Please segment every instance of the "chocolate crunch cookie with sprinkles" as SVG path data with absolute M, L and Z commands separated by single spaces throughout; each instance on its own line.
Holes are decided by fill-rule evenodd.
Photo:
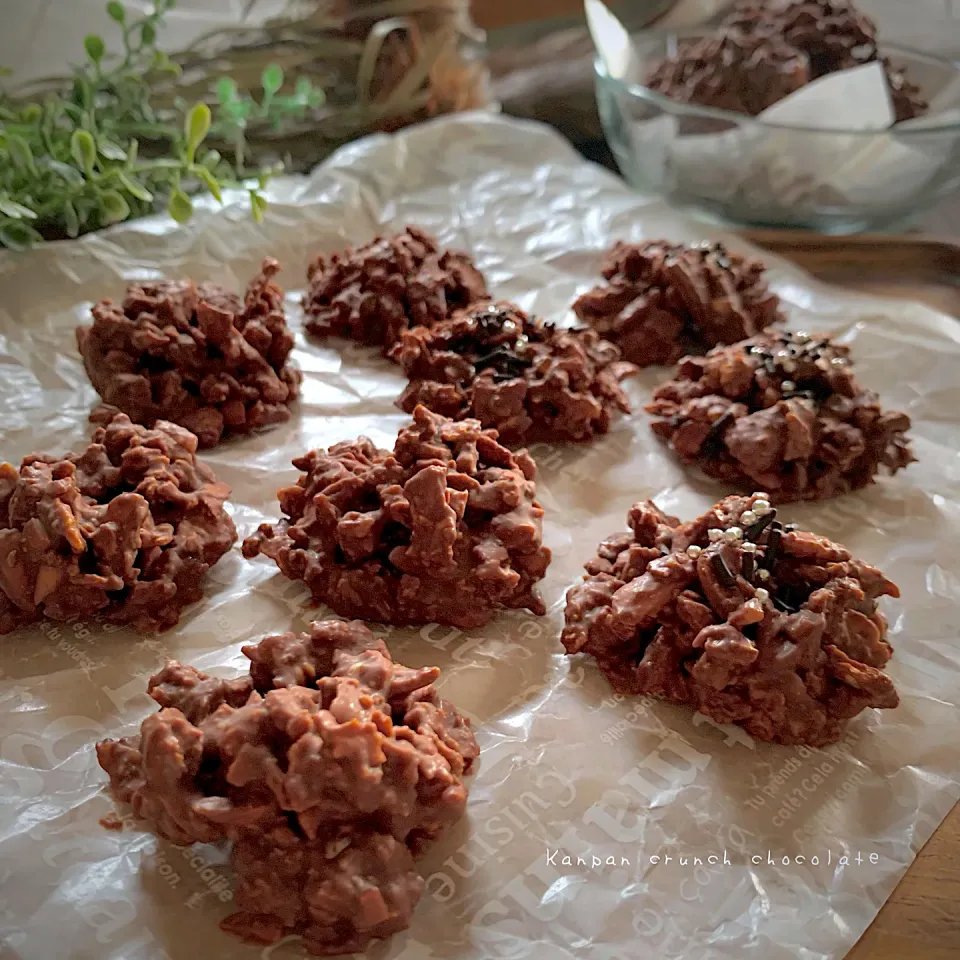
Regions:
M 877 603 L 883 595 L 899 597 L 899 589 L 877 569 L 825 537 L 782 525 L 766 493 L 755 493 L 748 497 L 729 496 L 697 519 L 684 525 L 649 502 L 635 504 L 627 514 L 630 531 L 608 537 L 585 567 L 587 575 L 567 592 L 563 641 L 567 654 L 591 654 L 618 694 L 649 694 L 689 705 L 715 722 L 740 724 L 755 738 L 780 743 L 819 746 L 839 740 L 848 721 L 867 708 L 896 708 L 900 698 L 883 669 L 893 652 L 886 638 L 887 622 Z
M 685 357 L 679 364 L 674 378 L 658 387 L 646 408 L 654 417 L 651 427 L 686 464 L 698 465 L 706 474 L 742 490 L 765 488 L 774 502 L 827 499 L 871 484 L 882 468 L 892 474 L 915 460 L 906 434 L 911 420 L 904 412 L 883 410 L 877 395 L 857 382 L 848 348 L 825 337 L 789 332 L 765 333 L 737 344 L 716 348 L 703 357 Z
M 571 306 L 577 317 L 620 348 L 625 359 L 640 366 L 673 364 L 686 354 L 700 354 L 720 344 L 737 342 L 783 320 L 779 298 L 767 285 L 764 263 L 760 259 L 737 254 L 720 243 L 678 244 L 663 240 L 650 240 L 635 244 L 618 241 L 606 256 L 601 271 L 606 282 L 581 295 Z
M 637 371 L 633 364 L 622 361 L 619 349 L 590 328 L 566 329 L 530 316 L 514 304 L 504 301 L 481 303 L 429 328 L 422 326 L 405 331 L 390 356 L 400 363 L 410 382 L 396 402 L 403 411 L 412 412 L 418 404 L 456 420 L 475 418 L 486 428 L 496 428 L 500 442 L 512 447 L 533 442 L 581 442 L 608 432 L 614 411 L 630 413 L 630 405 L 619 381 Z

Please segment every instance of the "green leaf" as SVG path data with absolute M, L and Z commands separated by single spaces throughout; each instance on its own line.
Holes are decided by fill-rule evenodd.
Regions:
M 167 170 L 182 170 L 184 163 L 180 160 L 168 157 L 162 157 L 145 161 L 145 166 L 150 169 Z
M 268 203 L 264 197 L 255 191 L 250 191 L 251 211 L 253 218 L 257 223 L 262 223 L 264 213 L 268 207 Z
M 251 100 L 236 100 L 225 106 L 224 111 L 229 119 L 233 124 L 242 128 L 246 126 L 246 120 L 254 111 L 256 104 Z
M 86 224 L 93 212 L 98 209 L 98 201 L 89 197 L 79 196 L 74 199 L 75 208 L 81 224 Z
M 20 113 L 20 122 L 32 125 L 37 123 L 43 115 L 43 109 L 39 104 L 31 103 L 23 107 Z
M 185 121 L 185 132 L 187 143 L 187 152 L 188 160 L 192 162 L 196 149 L 208 134 L 212 120 L 210 108 L 205 103 L 197 103 L 190 110 Z
M 222 158 L 220 152 L 214 149 L 210 149 L 204 154 L 201 160 L 201 165 L 212 170 L 216 168 L 221 162 Z
M 74 131 L 71 137 L 70 145 L 71 153 L 78 167 L 82 167 L 89 179 L 93 173 L 93 166 L 96 156 L 96 145 L 92 135 L 86 130 L 80 129 Z
M 127 169 L 132 170 L 135 166 L 138 154 L 139 144 L 138 140 L 134 138 L 135 139 L 131 139 L 126 158 L 126 165 Z
M 121 147 L 115 143 L 102 137 L 99 143 L 99 153 L 106 159 L 116 161 L 127 161 L 127 152 Z
M 145 46 L 149 47 L 154 44 L 156 37 L 156 29 L 154 24 L 149 21 L 145 21 L 142 26 L 140 32 L 141 43 Z
M 83 41 L 85 51 L 90 59 L 95 64 L 99 64 L 103 58 L 105 53 L 105 47 L 103 39 L 95 34 L 88 34 Z
M 310 95 L 313 89 L 312 83 L 309 77 L 301 76 L 296 80 L 295 87 L 295 96 L 303 102 L 307 102 Z
M 223 203 L 220 185 L 218 181 L 212 172 L 204 167 L 197 166 L 191 168 L 191 172 L 201 180 L 206 186 L 210 193 L 219 203 Z
M 16 219 L 36 219 L 37 215 L 34 211 L 25 206 L 5 197 L 0 197 L 0 212 L 9 217 Z
M 84 185 L 84 178 L 80 171 L 75 167 L 67 163 L 55 160 L 49 157 L 42 157 L 39 164 L 42 168 L 54 173 L 64 180 L 70 186 L 78 187 Z
M 83 114 L 83 110 L 77 105 L 73 103 L 65 102 L 62 105 L 62 111 L 71 121 L 77 125 L 81 125 Z
M 130 209 L 128 203 L 118 191 L 114 190 L 108 190 L 101 194 L 100 199 L 102 209 L 105 216 L 105 222 L 110 223 L 116 223 L 124 220 L 130 215 Z
M 78 236 L 80 229 L 80 224 L 78 214 L 71 200 L 67 199 L 64 203 L 63 209 L 64 219 L 67 235 L 72 238 Z
M 110 18 L 121 25 L 125 22 L 125 9 L 122 3 L 117 0 L 110 0 L 106 6 L 106 10 Z
M 262 86 L 265 93 L 269 96 L 271 96 L 279 91 L 283 85 L 284 73 L 281 67 L 276 64 L 271 64 L 263 71 L 262 78 Z
M 12 134 L 7 136 L 7 148 L 14 166 L 21 172 L 28 172 L 36 176 L 37 170 L 33 154 L 29 144 L 22 136 Z
M 16 250 L 24 250 L 43 240 L 41 235 L 31 227 L 21 221 L 11 221 L 0 226 L 0 244 L 8 248 Z
M 182 71 L 180 65 L 176 63 L 163 51 L 157 51 L 154 56 L 151 66 L 152 69 L 174 75 L 179 75 Z
M 233 79 L 225 76 L 220 78 L 217 83 L 215 88 L 218 101 L 222 104 L 225 105 L 235 100 L 237 95 L 237 86 Z
M 119 172 L 117 177 L 122 186 L 133 196 L 141 201 L 149 203 L 154 199 L 153 194 L 141 183 L 135 178 L 124 172 Z
M 171 217 L 178 223 L 183 224 L 189 221 L 192 215 L 193 209 L 192 201 L 181 189 L 177 188 L 171 194 L 168 201 L 168 211 Z

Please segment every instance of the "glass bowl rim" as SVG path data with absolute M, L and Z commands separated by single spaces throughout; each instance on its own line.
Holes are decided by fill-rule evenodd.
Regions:
M 660 107 L 664 113 L 723 120 L 742 126 L 749 124 L 762 129 L 873 138 L 895 135 L 899 138 L 919 138 L 942 134 L 960 134 L 960 118 L 940 124 L 932 123 L 913 128 L 896 124 L 887 128 L 871 130 L 821 127 L 770 122 L 740 112 L 688 103 L 672 99 L 639 83 L 621 80 L 609 75 L 601 55 L 594 56 L 594 71 L 597 79 L 632 98 L 648 101 Z M 904 45 L 892 43 L 879 43 L 878 48 L 882 55 L 905 56 L 951 70 L 955 78 L 960 78 L 960 60 L 939 56 Z M 658 30 L 642 31 L 640 36 L 682 39 L 709 35 L 703 27 L 684 30 Z

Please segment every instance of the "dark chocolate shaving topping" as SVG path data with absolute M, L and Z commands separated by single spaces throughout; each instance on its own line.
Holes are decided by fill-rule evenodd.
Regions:
M 782 535 L 782 527 L 778 522 L 774 521 L 771 526 L 768 536 L 766 550 L 764 556 L 763 568 L 771 572 L 776 561 Z
M 523 375 L 523 372 L 532 366 L 533 361 L 523 357 L 506 345 L 502 345 L 473 361 L 474 372 L 479 373 L 487 369 L 493 369 L 495 382 L 501 382 L 513 379 Z
M 725 428 L 731 424 L 735 419 L 735 415 L 731 409 L 727 409 L 724 413 L 719 416 L 712 424 L 704 443 L 704 449 L 716 453 L 721 445 L 722 435 Z
M 736 578 L 727 565 L 722 555 L 718 553 L 711 556 L 711 564 L 718 578 L 723 586 L 729 589 L 736 586 Z
M 513 333 L 518 330 L 518 325 L 512 317 L 510 311 L 500 304 L 493 303 L 489 305 L 487 309 L 476 311 L 475 318 L 476 330 L 481 337 L 490 337 L 505 332 Z
M 763 532 L 776 518 L 776 511 L 771 509 L 771 512 L 762 517 L 744 531 L 744 536 L 747 541 L 756 541 Z

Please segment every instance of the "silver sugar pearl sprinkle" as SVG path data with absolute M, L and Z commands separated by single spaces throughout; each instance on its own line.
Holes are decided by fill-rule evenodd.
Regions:
M 771 506 L 768 500 L 760 499 L 753 502 L 753 510 L 759 518 L 766 515 L 771 511 Z
M 721 540 L 723 536 L 723 531 L 716 528 L 708 530 L 708 537 L 711 543 L 715 543 Z
M 839 367 L 847 364 L 846 358 L 842 357 L 835 357 L 830 360 L 831 365 Z
M 700 556 L 702 552 L 702 548 L 697 545 L 691 545 L 687 547 L 686 552 L 689 557 L 695 559 Z
M 753 510 L 748 510 L 743 512 L 740 519 L 742 523 L 748 526 L 752 525 L 758 519 L 756 514 Z
M 766 569 L 759 569 L 758 574 L 759 578 L 764 581 L 769 580 L 770 574 Z
M 800 343 L 804 343 L 809 341 L 810 337 L 808 333 L 804 331 L 799 331 L 794 334 L 794 340 Z
M 790 380 L 784 380 L 782 383 L 782 390 L 786 392 L 794 391 L 796 388 L 796 383 Z
M 755 599 L 759 601 L 761 604 L 769 601 L 769 593 L 766 589 L 762 588 L 757 588 L 755 592 Z
M 724 540 L 729 543 L 734 543 L 742 539 L 743 535 L 742 529 L 738 526 L 733 526 L 724 531 L 722 536 Z
M 757 544 L 750 542 L 745 542 L 742 546 L 742 550 L 744 553 L 755 554 L 757 551 Z

